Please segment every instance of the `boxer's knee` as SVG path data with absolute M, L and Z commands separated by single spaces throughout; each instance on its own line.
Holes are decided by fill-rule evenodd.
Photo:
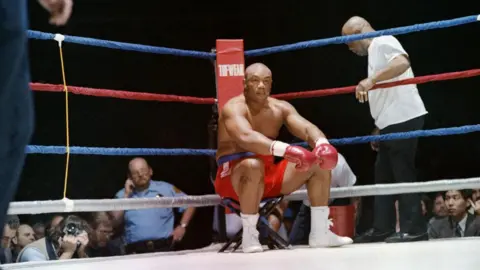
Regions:
M 330 182 L 331 176 L 331 171 L 322 169 L 317 165 L 315 165 L 310 168 L 309 173 L 310 173 L 309 180 L 318 181 L 326 181 Z
M 253 184 L 258 184 L 263 183 L 264 177 L 264 164 L 262 160 L 253 158 L 247 158 L 237 163 L 234 169 L 233 173 L 235 178 L 237 178 L 240 183 L 244 185 Z

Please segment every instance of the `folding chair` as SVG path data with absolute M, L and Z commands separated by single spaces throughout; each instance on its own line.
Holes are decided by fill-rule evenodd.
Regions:
M 265 204 L 259 208 L 259 221 L 257 224 L 257 229 L 260 231 L 265 230 L 267 234 L 267 244 L 270 249 L 285 249 L 291 247 L 285 239 L 284 239 L 277 233 L 270 228 L 268 220 L 269 215 L 274 211 L 276 206 L 283 200 L 283 195 L 278 197 L 268 198 L 263 199 L 260 204 Z M 240 229 L 235 236 L 228 240 L 218 252 L 223 252 L 230 247 L 232 243 L 236 243 L 233 248 L 232 252 L 236 251 L 242 242 L 242 237 L 243 229 Z M 221 205 L 224 207 L 229 209 L 236 214 L 240 216 L 240 203 L 234 199 L 228 198 L 223 198 Z

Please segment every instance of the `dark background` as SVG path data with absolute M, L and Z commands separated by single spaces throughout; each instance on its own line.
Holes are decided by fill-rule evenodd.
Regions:
M 215 46 L 215 39 L 244 38 L 245 50 L 337 36 L 344 22 L 352 15 L 364 16 L 377 30 L 473 15 L 480 11 L 479 3 L 462 1 L 436 0 L 421 1 L 404 0 L 401 6 L 389 4 L 385 1 L 352 2 L 345 6 L 345 1 L 268 1 L 237 2 L 229 1 L 159 1 L 77 0 L 72 17 L 66 27 L 58 28 L 48 25 L 48 14 L 34 1 L 30 1 L 30 29 L 55 33 L 191 50 L 208 51 Z M 208 148 L 208 123 L 212 114 L 211 105 L 149 102 L 69 95 L 71 145 L 105 147 Z M 208 60 L 116 50 L 64 43 L 64 55 L 67 84 L 78 86 L 205 97 L 215 97 L 215 83 L 212 63 Z M 274 73 L 274 94 L 357 84 L 367 73 L 366 59 L 353 55 L 344 44 L 245 59 L 248 64 L 258 60 L 267 64 Z M 397 37 L 410 55 L 416 76 L 479 68 L 480 24 L 470 24 L 452 28 L 418 32 Z M 419 181 L 478 176 L 479 136 L 474 134 L 421 138 L 418 152 Z M 418 85 L 429 114 L 424 129 L 479 124 L 478 94 L 479 78 L 466 79 Z M 291 101 L 299 112 L 318 126 L 331 138 L 368 135 L 373 127 L 368 105 L 358 103 L 352 94 L 322 98 L 302 99 Z M 111 198 L 124 184 L 129 157 L 71 155 L 67 197 L 72 199 L 89 198 Z M 16 201 L 62 199 L 65 164 L 65 155 L 28 155 Z M 152 157 L 146 157 L 154 171 L 154 179 L 170 182 L 188 194 L 197 195 L 214 193 L 209 178 L 209 161 L 207 157 Z M 35 92 L 36 128 L 31 144 L 46 145 L 65 145 L 65 94 Z M 55 41 L 30 40 L 30 50 L 32 82 L 62 84 L 58 47 Z M 367 144 L 338 147 L 358 177 L 358 185 L 371 184 L 375 155 Z M 187 246 L 196 247 L 209 243 L 213 208 L 200 208 L 187 237 Z M 292 137 L 285 133 L 281 139 L 291 141 Z

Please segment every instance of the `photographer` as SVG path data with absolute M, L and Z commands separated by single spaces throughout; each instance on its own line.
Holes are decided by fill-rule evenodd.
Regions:
M 20 251 L 17 258 L 17 262 L 39 261 L 56 260 L 61 260 L 75 258 L 83 258 L 88 257 L 85 252 L 85 249 L 88 244 L 88 233 L 90 229 L 87 223 L 79 217 L 72 215 L 65 218 L 56 226 L 47 232 L 47 236 L 36 241 L 28 245 Z

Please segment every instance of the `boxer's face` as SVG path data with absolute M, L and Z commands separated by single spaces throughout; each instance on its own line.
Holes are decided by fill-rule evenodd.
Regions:
M 260 69 L 250 74 L 246 74 L 245 83 L 245 93 L 248 98 L 255 101 L 259 101 L 266 100 L 269 96 L 271 91 L 272 83 L 272 78 L 270 70 Z
M 445 197 L 445 202 L 449 216 L 452 216 L 457 217 L 462 215 L 466 212 L 469 205 L 468 201 L 466 200 L 458 190 L 451 190 L 446 192 Z

